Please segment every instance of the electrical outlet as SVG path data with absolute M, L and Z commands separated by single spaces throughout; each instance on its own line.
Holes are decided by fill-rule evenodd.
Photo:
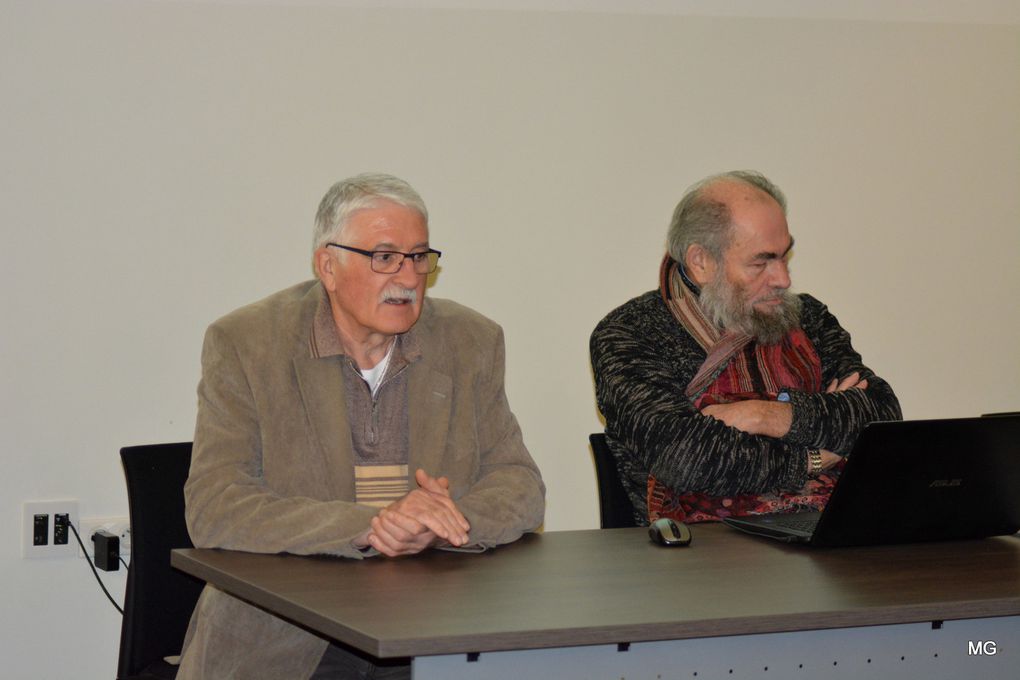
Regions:
M 107 517 L 83 518 L 78 528 L 83 543 L 88 551 L 89 559 L 93 558 L 93 544 L 90 537 L 97 531 L 104 530 L 120 538 L 120 556 L 127 560 L 130 553 L 130 526 L 128 517 L 121 516 L 119 517 Z M 76 553 L 81 557 L 86 557 L 79 548 Z
M 54 545 L 65 545 L 69 543 L 70 528 L 69 530 L 70 520 L 69 515 L 65 513 L 58 513 L 54 515 L 53 541 Z
M 66 532 L 61 536 L 63 523 L 57 521 L 57 515 L 66 515 L 69 522 L 77 526 L 78 518 L 78 500 L 58 500 L 56 501 L 25 501 L 23 507 L 22 557 L 26 559 L 54 557 L 73 557 L 78 551 L 75 541 L 68 540 L 63 543 L 57 542 L 67 536 Z M 44 537 L 46 542 L 38 544 Z

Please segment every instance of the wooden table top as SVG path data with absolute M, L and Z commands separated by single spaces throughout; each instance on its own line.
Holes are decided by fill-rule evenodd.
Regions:
M 1020 537 L 1002 537 L 973 541 L 859 548 L 815 549 L 748 536 L 718 524 L 692 526 L 694 541 L 690 548 L 664 548 L 651 544 L 644 529 L 584 530 L 528 535 L 516 543 L 480 554 L 433 551 L 410 558 L 354 560 L 336 558 L 254 554 L 220 550 L 174 550 L 173 566 L 320 634 L 345 642 L 380 658 L 690 638 L 1011 615 L 1020 615 Z

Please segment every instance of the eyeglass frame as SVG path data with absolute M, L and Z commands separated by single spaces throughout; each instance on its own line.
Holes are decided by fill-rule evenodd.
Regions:
M 365 256 L 370 259 L 370 266 L 373 272 L 383 274 L 394 274 L 400 271 L 406 259 L 411 258 L 412 267 L 417 275 L 427 275 L 435 272 L 438 267 L 439 258 L 443 255 L 441 251 L 431 248 L 417 252 L 405 252 L 389 250 L 367 250 L 332 242 L 328 242 L 325 246 L 331 246 Z M 401 259 L 397 263 L 393 271 L 378 271 L 375 267 L 377 263 L 375 257 L 377 254 L 400 255 Z M 424 272 L 419 272 L 415 266 L 414 256 L 434 254 L 436 255 L 435 264 L 432 268 Z M 429 262 L 428 257 L 424 261 Z

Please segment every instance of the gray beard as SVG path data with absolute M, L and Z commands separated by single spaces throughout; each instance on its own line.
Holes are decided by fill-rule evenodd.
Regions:
M 700 306 L 707 317 L 721 329 L 743 333 L 752 337 L 761 345 L 776 345 L 791 331 L 799 327 L 801 304 L 800 298 L 787 290 L 776 291 L 782 302 L 771 312 L 760 312 L 748 303 L 743 289 L 732 285 L 720 271 L 715 280 L 702 287 L 699 299 Z

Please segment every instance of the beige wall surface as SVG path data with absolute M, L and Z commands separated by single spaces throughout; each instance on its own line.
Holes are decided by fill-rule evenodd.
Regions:
M 378 9 L 322 3 L 0 2 L 0 199 L 2 314 L 0 431 L 4 432 L 0 558 L 9 594 L 0 623 L 8 677 L 111 677 L 120 623 L 81 561 L 20 559 L 21 502 L 76 497 L 81 517 L 127 515 L 117 450 L 121 445 L 191 439 L 201 337 L 208 322 L 234 308 L 309 276 L 310 223 L 318 200 L 333 180 L 366 170 L 389 171 L 412 181 L 430 205 L 433 244 L 445 253 L 432 295 L 457 299 L 500 321 L 507 333 L 507 389 L 528 443 L 548 482 L 547 531 L 597 526 L 595 486 L 585 435 L 600 428 L 587 352 L 589 331 L 610 309 L 654 286 L 668 216 L 685 187 L 708 173 L 735 168 L 760 168 L 787 192 L 796 244 L 794 286 L 823 300 L 850 331 L 866 362 L 895 386 L 908 418 L 946 417 L 1020 408 L 1020 267 L 1020 26 L 1013 23 L 899 21 L 572 11 L 579 3 L 549 2 L 557 11 Z M 123 573 L 107 578 L 119 600 Z

